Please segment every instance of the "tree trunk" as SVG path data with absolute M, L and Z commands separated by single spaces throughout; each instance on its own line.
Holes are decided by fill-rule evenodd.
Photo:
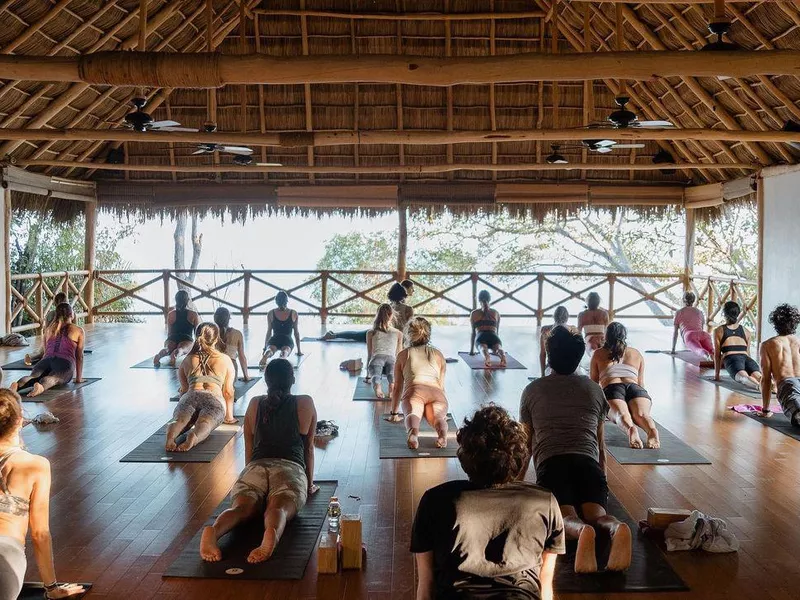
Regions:
M 198 268 L 202 247 L 202 233 L 198 233 L 199 223 L 199 219 L 197 214 L 193 212 L 192 215 L 192 230 L 191 234 L 192 238 L 192 258 L 190 268 L 193 271 Z M 187 275 L 187 280 L 194 284 L 195 277 L 195 273 L 191 273 Z

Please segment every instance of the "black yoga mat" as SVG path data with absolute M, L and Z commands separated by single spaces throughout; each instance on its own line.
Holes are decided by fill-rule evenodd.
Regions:
M 391 400 L 388 396 L 388 385 L 386 382 L 382 382 L 382 386 L 384 390 L 385 398 L 378 398 L 375 394 L 371 383 L 367 383 L 364 379 L 364 377 L 359 376 L 356 383 L 353 396 L 353 401 L 382 401 Z
M 446 448 L 436 448 L 435 443 L 437 435 L 434 429 L 429 425 L 425 419 L 421 421 L 419 437 L 419 446 L 417 450 L 410 450 L 407 445 L 407 434 L 404 422 L 392 423 L 386 421 L 388 414 L 382 415 L 379 428 L 380 442 L 380 459 L 389 459 L 406 458 L 410 459 L 423 458 L 449 458 L 456 457 L 458 445 L 455 438 L 457 430 L 452 414 L 447 414 L 448 427 L 448 444 Z
M 41 582 L 25 582 L 22 589 L 18 597 L 18 600 L 42 600 L 44 597 L 44 584 Z M 79 600 L 87 594 L 92 587 L 92 583 L 76 583 L 84 588 L 84 592 L 69 596 L 69 600 Z
M 100 380 L 102 378 L 85 378 L 83 382 L 79 384 L 72 382 L 54 387 L 49 389 L 37 396 L 30 398 L 25 395 L 30 392 L 30 388 L 23 389 L 20 393 L 23 402 L 46 402 L 54 400 L 60 397 L 69 395 L 73 392 Z
M 605 435 L 606 447 L 616 461 L 622 464 L 711 464 L 711 462 L 672 433 L 657 423 L 661 447 L 657 449 L 634 449 L 630 448 L 627 436 L 617 425 L 607 422 L 605 426 Z M 647 435 L 640 429 L 639 433 L 644 444 Z
M 162 358 L 160 366 L 155 366 L 153 363 L 154 354 L 153 356 L 134 365 L 130 368 L 141 369 L 152 369 L 159 370 L 163 369 L 170 370 L 176 370 L 180 365 L 180 359 L 174 367 L 169 364 L 169 358 L 167 357 Z
M 255 377 L 246 382 L 243 381 L 237 378 L 234 384 L 234 400 L 238 399 L 242 397 L 262 379 Z M 171 402 L 177 402 L 180 398 L 180 394 L 169 398 Z
M 200 556 L 199 549 L 202 527 L 163 575 L 167 577 L 175 577 L 209 579 L 250 580 L 298 580 L 303 578 L 307 564 L 317 544 L 318 537 L 326 519 L 329 500 L 336 493 L 337 481 L 315 481 L 321 490 L 308 499 L 307 503 L 293 520 L 289 522 L 271 558 L 261 563 L 249 564 L 246 560 L 249 553 L 260 544 L 263 534 L 263 519 L 259 518 L 244 526 L 239 527 L 219 540 L 218 544 L 222 552 L 222 560 L 218 562 L 204 562 Z M 216 517 L 232 504 L 228 496 L 216 509 L 205 525 L 211 525 Z
M 26 370 L 30 371 L 36 363 L 33 363 L 33 365 L 29 365 L 25 364 L 24 357 L 17 360 L 1 366 L 2 370 Z M 84 354 L 91 354 L 93 350 L 88 350 L 84 349 Z
M 575 574 L 574 567 L 576 545 L 575 541 L 567 543 L 567 554 L 559 557 L 556 564 L 554 587 L 560 593 L 581 593 L 608 594 L 630 592 L 685 591 L 689 588 L 667 562 L 660 549 L 640 532 L 637 524 L 613 495 L 609 494 L 608 511 L 631 528 L 633 549 L 631 566 L 626 572 L 601 572 L 594 574 Z M 606 566 L 608 555 L 608 543 L 598 536 L 597 545 L 598 567 L 602 569 Z
M 793 426 L 788 418 L 780 412 L 774 412 L 772 417 L 768 418 L 759 417 L 756 413 L 740 413 L 760 423 L 784 434 L 796 440 L 800 441 L 800 427 Z
M 720 381 L 715 381 L 713 375 L 708 375 L 701 377 L 706 381 L 725 388 L 736 393 L 760 400 L 761 398 L 761 394 L 760 390 L 751 389 L 731 379 L 727 376 L 721 374 Z
M 121 459 L 120 462 L 148 463 L 153 462 L 180 462 L 209 463 L 218 455 L 239 430 L 238 426 L 221 425 L 216 430 L 212 431 L 208 438 L 187 452 L 166 452 L 165 447 L 167 424 L 166 424 Z M 180 436 L 177 441 L 182 441 Z
M 312 342 L 335 343 L 351 343 L 364 344 L 364 341 L 347 339 L 323 339 L 320 337 L 302 337 L 301 340 L 303 342 L 307 342 L 312 343 Z
M 491 354 L 492 367 L 486 367 L 484 361 L 485 360 L 482 354 L 471 355 L 467 352 L 459 352 L 458 354 L 471 369 L 476 370 L 493 370 L 516 369 L 526 369 L 526 367 L 506 352 L 507 362 L 507 367 L 500 367 L 500 358 Z

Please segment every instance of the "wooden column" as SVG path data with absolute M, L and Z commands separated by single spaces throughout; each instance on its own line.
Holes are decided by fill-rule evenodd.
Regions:
M 94 313 L 93 315 L 95 290 L 94 291 L 95 272 L 96 250 L 96 234 L 97 206 L 96 202 L 86 203 L 85 214 L 85 234 L 84 257 L 84 270 L 88 271 L 88 282 L 84 290 L 84 301 L 88 305 L 86 323 L 94 323 Z
M 397 270 L 397 276 L 400 281 L 406 278 L 407 256 L 407 209 L 404 203 L 399 203 L 398 208 L 399 225 L 398 234 L 398 247 Z
M 11 274 L 10 269 L 11 265 L 10 244 L 10 232 L 12 217 L 12 210 L 11 191 L 7 188 L 3 190 L 3 249 L 5 273 L 5 292 L 4 296 L 5 312 L 5 334 L 10 333 L 12 325 L 11 320 L 11 300 L 12 296 L 11 289 Z
M 686 207 L 685 210 L 685 237 L 684 260 L 684 291 L 689 291 L 691 288 L 691 277 L 693 273 L 695 244 L 696 240 L 696 214 L 695 209 Z
M 757 274 L 757 309 L 758 317 L 756 325 L 756 338 L 757 346 L 760 346 L 762 339 L 763 301 L 763 284 L 764 246 L 764 215 L 765 211 L 764 184 L 764 179 L 760 176 L 757 179 L 757 188 L 756 192 L 757 204 L 758 232 L 758 251 Z

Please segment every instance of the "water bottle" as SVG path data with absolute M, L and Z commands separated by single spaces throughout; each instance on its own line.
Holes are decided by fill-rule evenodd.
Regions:
M 336 496 L 331 497 L 328 509 L 328 531 L 334 533 L 338 533 L 339 529 L 341 513 L 341 506 Z

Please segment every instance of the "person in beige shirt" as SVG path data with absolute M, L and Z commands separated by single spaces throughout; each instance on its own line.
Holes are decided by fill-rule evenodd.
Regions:
M 785 415 L 795 427 L 800 427 L 800 339 L 795 335 L 800 319 L 800 311 L 797 307 L 787 304 L 780 304 L 770 313 L 769 320 L 778 334 L 762 343 L 760 353 L 763 377 L 761 381 L 762 409 L 760 416 L 767 418 L 772 416 L 770 408 L 773 387 L 777 388 L 777 398 Z

